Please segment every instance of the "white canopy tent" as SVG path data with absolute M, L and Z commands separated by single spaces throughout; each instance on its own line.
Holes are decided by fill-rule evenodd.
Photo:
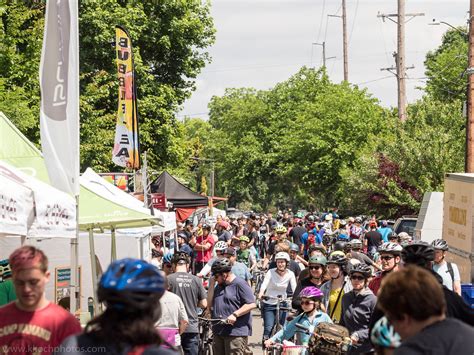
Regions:
M 1 203 L 0 208 L 0 233 L 8 235 L 17 235 L 42 238 L 47 237 L 55 238 L 60 237 L 71 238 L 75 236 L 76 224 L 76 215 L 75 200 L 67 194 L 22 172 L 18 169 L 0 160 L 0 199 Z

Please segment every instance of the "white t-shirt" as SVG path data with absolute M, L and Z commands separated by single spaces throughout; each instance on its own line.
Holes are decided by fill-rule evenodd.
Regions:
M 442 277 L 443 281 L 443 285 L 447 287 L 448 289 L 453 290 L 453 284 L 452 280 L 451 275 L 448 270 L 447 262 L 446 261 L 441 264 L 433 264 L 433 270 L 439 274 Z M 451 263 L 453 270 L 454 276 L 454 280 L 456 281 L 460 281 L 460 276 L 458 268 L 456 264 L 455 263 Z
M 281 276 L 276 272 L 276 268 L 269 270 L 266 274 L 264 280 L 260 289 L 266 291 L 265 295 L 273 297 L 283 296 L 285 299 L 287 294 L 286 291 L 289 283 L 291 285 L 291 289 L 294 291 L 296 287 L 296 281 L 295 274 L 291 270 L 287 269 L 285 275 Z M 277 304 L 277 300 L 269 299 L 271 300 L 265 300 L 264 303 L 273 305 Z

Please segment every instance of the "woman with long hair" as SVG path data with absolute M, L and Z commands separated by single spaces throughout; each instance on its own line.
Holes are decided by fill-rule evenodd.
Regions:
M 166 348 L 165 343 L 157 332 L 155 325 L 161 314 L 160 299 L 165 291 L 164 278 L 158 268 L 142 260 L 128 258 L 113 262 L 102 276 L 98 286 L 98 299 L 105 304 L 106 310 L 88 323 L 83 333 L 66 339 L 56 354 L 89 354 L 97 351 L 109 354 L 128 354 L 165 355 L 178 354 L 171 348 Z

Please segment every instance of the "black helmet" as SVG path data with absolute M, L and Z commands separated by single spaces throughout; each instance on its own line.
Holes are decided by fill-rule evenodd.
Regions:
M 180 251 L 180 252 L 177 253 L 173 255 L 172 259 L 172 263 L 174 264 L 178 264 L 181 261 L 185 261 L 187 264 L 190 263 L 190 259 L 189 255 L 185 252 Z
M 362 274 L 365 278 L 369 278 L 371 276 L 372 272 L 372 271 L 371 267 L 364 263 L 360 263 L 353 266 L 352 267 L 349 272 L 350 276 L 351 275 L 354 273 L 358 273 Z
M 442 239 L 435 239 L 431 244 L 432 247 L 436 250 L 441 250 L 446 251 L 449 249 L 448 245 L 446 241 Z
M 401 254 L 403 262 L 407 264 L 414 264 L 419 266 L 423 266 L 430 262 L 434 260 L 434 248 L 426 242 L 421 241 L 417 241 L 404 247 Z
M 333 251 L 345 251 L 347 247 L 347 242 L 341 241 L 337 241 L 334 245 Z
M 217 274 L 231 271 L 232 267 L 230 260 L 227 258 L 223 258 L 215 261 L 212 265 L 211 270 L 212 274 Z
M 327 260 L 327 264 L 335 264 L 341 266 L 345 266 L 347 263 L 347 259 L 345 255 L 342 251 L 333 251 L 329 256 Z

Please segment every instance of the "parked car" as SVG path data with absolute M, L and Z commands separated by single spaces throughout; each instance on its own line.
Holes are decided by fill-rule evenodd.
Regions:
M 399 233 L 404 232 L 408 233 L 411 237 L 414 237 L 416 224 L 417 222 L 417 216 L 401 216 L 403 217 L 397 219 L 393 227 L 394 232 L 398 235 Z

